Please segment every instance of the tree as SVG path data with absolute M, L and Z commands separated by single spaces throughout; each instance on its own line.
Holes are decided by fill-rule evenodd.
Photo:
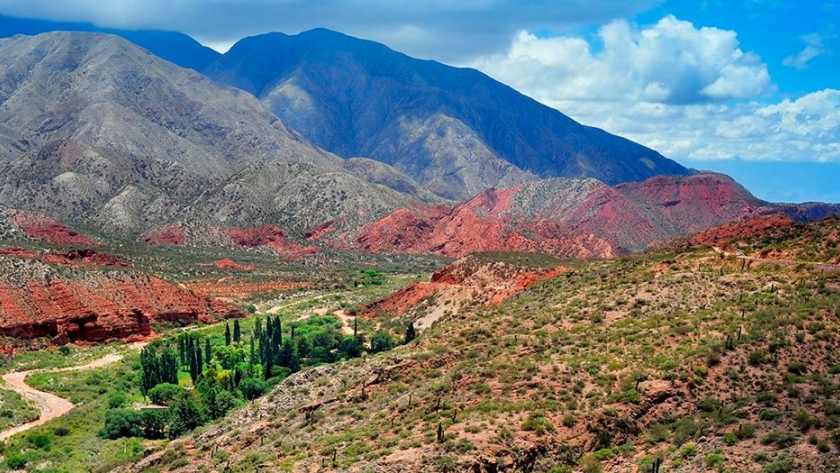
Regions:
M 142 430 L 142 418 L 139 411 L 128 409 L 114 409 L 106 412 L 106 418 L 104 427 L 98 433 L 99 437 L 107 439 L 116 439 L 124 437 L 137 437 L 141 436 Z
M 263 395 L 268 390 L 269 386 L 266 382 L 257 378 L 251 377 L 243 380 L 240 385 L 240 390 L 245 398 L 248 400 L 253 400 Z
M 239 342 L 241 339 L 241 331 L 240 324 L 238 319 L 236 319 L 235 321 L 234 319 L 233 336 L 233 342 Z
M 226 322 L 225 327 L 225 345 L 230 347 L 231 343 L 231 334 L 230 327 L 228 322 Z
M 167 383 L 162 383 L 151 389 L 148 393 L 149 398 L 153 404 L 166 406 L 173 399 L 183 390 L 178 385 Z
M 409 322 L 408 326 L 406 330 L 404 340 L 404 344 L 406 344 L 410 342 L 416 338 L 416 333 L 415 328 L 413 324 L 413 322 Z
M 207 368 L 210 368 L 211 363 L 212 351 L 211 345 L 209 337 L 205 339 L 205 364 Z
M 346 335 L 341 341 L 339 345 L 339 351 L 343 356 L 347 356 L 349 358 L 353 358 L 361 356 L 364 347 L 360 342 L 358 338 L 351 335 Z
M 282 345 L 279 356 L 278 365 L 289 368 L 291 372 L 297 372 L 300 368 L 300 360 L 296 344 L 291 339 L 285 339 Z
M 374 353 L 391 350 L 393 347 L 393 341 L 391 337 L 387 332 L 383 331 L 378 331 L 371 337 L 371 352 Z
M 188 432 L 201 425 L 205 422 L 206 416 L 196 391 L 182 391 L 171 403 L 169 409 L 169 438 L 174 439 Z

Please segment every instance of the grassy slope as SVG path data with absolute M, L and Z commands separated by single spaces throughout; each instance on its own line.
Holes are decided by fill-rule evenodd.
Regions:
M 571 271 L 526 290 L 515 299 L 493 309 L 469 305 L 404 349 L 337 367 L 323 367 L 291 377 L 268 398 L 170 448 L 187 448 L 196 459 L 182 471 L 196 471 L 229 463 L 234 471 L 249 471 L 257 465 L 277 469 L 308 469 L 320 466 L 388 471 L 515 467 L 525 470 L 631 471 L 661 458 L 669 471 L 794 471 L 818 471 L 837 467 L 835 439 L 840 440 L 840 409 L 834 403 L 840 390 L 837 319 L 840 306 L 839 276 L 769 265 L 743 270 L 737 259 L 722 260 L 705 248 L 679 253 L 650 255 L 617 261 L 582 263 Z M 149 472 L 166 469 L 166 456 L 154 455 L 137 467 Z M 311 402 L 324 402 L 312 412 L 300 408 Z

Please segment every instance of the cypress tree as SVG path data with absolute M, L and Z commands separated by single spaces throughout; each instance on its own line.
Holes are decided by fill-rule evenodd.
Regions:
M 406 344 L 410 342 L 416 338 L 416 332 L 414 327 L 413 322 L 410 322 L 406 330 L 404 339 L 404 343 Z
M 233 342 L 239 342 L 241 339 L 241 331 L 240 324 L 238 319 L 236 319 L 235 321 L 234 319 L 233 336 Z
M 197 342 L 196 347 L 196 352 L 195 357 L 196 355 L 197 377 L 203 372 L 203 370 L 204 366 L 202 358 L 202 352 L 201 348 Z
M 197 381 L 199 371 L 199 367 L 198 362 L 196 355 L 196 351 L 194 349 L 190 348 L 188 353 L 189 357 L 189 370 L 190 376 L 194 385 Z M 193 343 L 188 343 L 188 346 L 191 347 Z
M 228 322 L 226 322 L 225 329 L 225 344 L 226 346 L 230 346 L 231 342 L 231 334 L 230 327 Z
M 210 339 L 209 337 L 205 339 L 205 354 L 204 352 L 205 358 L 205 363 L 208 369 L 210 367 L 212 355 L 212 351 Z
M 160 359 L 160 382 L 178 385 L 178 360 L 175 354 L 168 346 L 162 353 Z

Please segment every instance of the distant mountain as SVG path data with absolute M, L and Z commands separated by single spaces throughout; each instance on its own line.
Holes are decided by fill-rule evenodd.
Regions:
M 0 206 L 41 213 L 65 222 L 77 222 L 110 234 L 130 235 L 172 225 L 200 223 L 205 228 L 278 223 L 302 232 L 327 221 L 335 221 L 336 228 L 355 227 L 410 203 L 411 198 L 345 169 L 343 160 L 315 147 L 287 127 L 250 95 L 236 89 L 218 86 L 204 76 L 162 60 L 119 37 L 104 34 L 59 32 L 0 40 Z
M 687 175 L 690 171 L 650 149 L 595 128 L 582 125 L 562 114 L 533 100 L 475 70 L 450 67 L 436 62 L 415 59 L 373 42 L 361 40 L 319 28 L 294 36 L 275 33 L 243 39 L 205 70 L 212 79 L 249 91 L 292 127 L 314 143 L 345 158 L 363 156 L 390 164 L 438 195 L 452 199 L 464 199 L 491 187 L 507 187 L 538 178 L 561 177 L 593 177 L 609 184 L 643 180 L 655 175 Z
M 201 71 L 220 56 L 218 52 L 202 45 L 186 34 L 175 32 L 152 30 L 127 30 L 100 28 L 88 23 L 55 22 L 43 20 L 24 19 L 0 15 L 0 38 L 12 37 L 19 34 L 28 35 L 37 35 L 42 33 L 59 31 L 96 32 L 111 34 L 122 37 L 146 49 L 161 58 L 183 67 Z

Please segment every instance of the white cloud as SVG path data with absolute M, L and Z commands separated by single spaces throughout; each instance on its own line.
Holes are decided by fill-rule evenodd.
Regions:
M 649 146 L 672 158 L 683 160 L 722 159 L 840 161 L 840 90 L 827 89 L 772 104 L 763 103 L 774 90 L 766 65 L 754 54 L 740 50 L 736 32 L 710 28 L 700 28 L 670 15 L 653 25 L 639 29 L 624 21 L 616 21 L 601 28 L 593 41 L 574 36 L 542 38 L 520 31 L 505 54 L 481 57 L 471 65 L 548 105 L 558 109 L 583 123 L 600 127 Z
M 597 24 L 637 14 L 656 4 L 659 0 L 567 0 L 552 2 L 544 0 L 428 0 L 222 0 L 0 0 L 0 14 L 39 19 L 92 22 L 102 27 L 119 28 L 149 28 L 182 31 L 220 48 L 245 36 L 277 31 L 292 34 L 318 27 L 330 28 L 344 33 L 386 43 L 391 47 L 411 55 L 445 61 L 453 61 L 503 49 L 512 34 L 521 29 L 561 29 L 582 24 Z
M 802 37 L 806 44 L 803 50 L 797 54 L 784 58 L 783 65 L 801 70 L 807 68 L 810 61 L 815 58 L 821 55 L 827 54 L 829 51 L 823 47 L 822 38 L 817 34 L 810 34 Z

